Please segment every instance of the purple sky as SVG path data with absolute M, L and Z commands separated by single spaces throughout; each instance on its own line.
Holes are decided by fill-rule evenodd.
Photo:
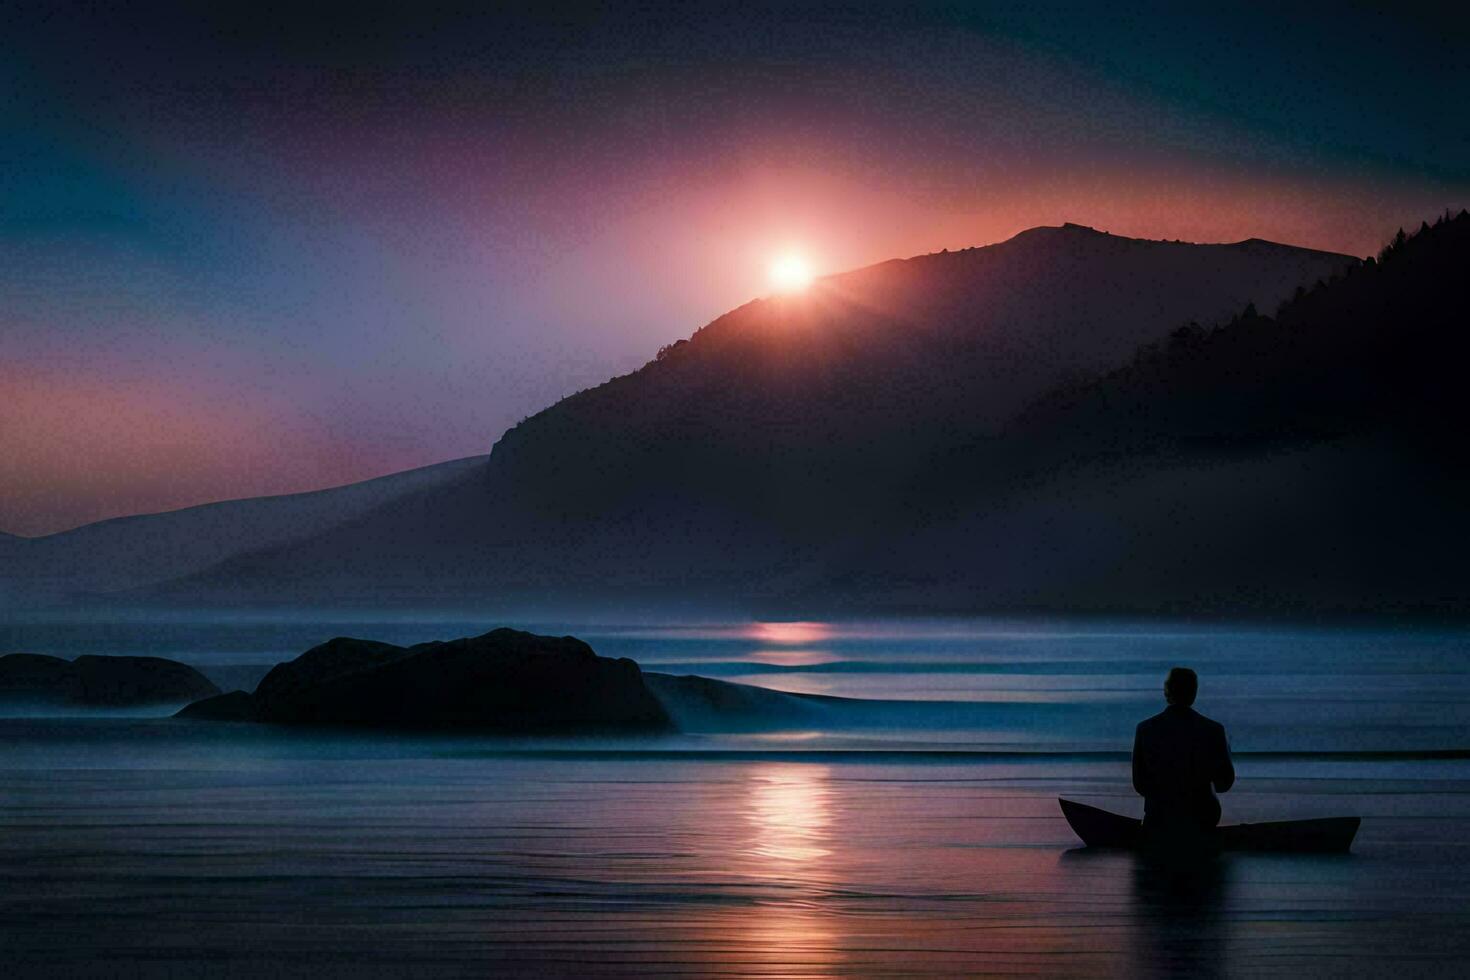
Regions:
M 1128 235 L 1210 241 L 1263 237 L 1367 255 L 1398 227 L 1470 203 L 1470 136 L 1457 109 L 1470 95 L 1462 29 L 1446 15 L 1391 18 L 1350 8 L 1209 16 L 1159 9 L 1133 16 L 993 7 L 981 15 L 940 6 L 792 15 L 749 5 L 721 12 L 684 5 L 627 17 L 574 13 L 456 16 L 419 5 L 322 7 L 310 14 L 129 4 L 127 14 L 18 5 L 0 17 L 0 531 L 38 535 L 100 518 L 230 497 L 311 489 L 488 450 L 505 428 L 563 395 L 638 366 L 659 347 L 767 289 L 766 263 L 790 246 L 827 273 L 896 256 L 997 241 L 1029 226 L 1073 221 Z

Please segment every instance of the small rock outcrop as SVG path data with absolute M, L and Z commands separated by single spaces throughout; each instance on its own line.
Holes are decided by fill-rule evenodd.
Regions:
M 257 721 L 253 696 L 248 691 L 236 690 L 200 700 L 187 705 L 175 714 L 175 717 L 220 721 Z
M 519 732 L 555 732 L 613 730 L 663 730 L 672 726 L 667 712 L 645 684 L 643 674 L 633 660 L 598 657 L 587 644 L 572 637 L 550 637 L 499 628 L 482 636 L 403 647 L 362 639 L 336 638 L 272 669 L 249 696 L 240 691 L 192 705 L 180 712 L 181 717 L 297 724 L 400 728 L 445 728 Z
M 0 703 L 101 708 L 120 708 L 196 701 L 219 693 L 219 688 L 195 668 L 169 659 L 153 657 L 85 655 L 70 661 L 58 657 L 27 653 L 0 655 Z

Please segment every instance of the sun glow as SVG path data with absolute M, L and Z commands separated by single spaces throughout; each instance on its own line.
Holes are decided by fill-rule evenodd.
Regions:
M 798 292 L 806 289 L 814 279 L 814 274 L 808 261 L 800 253 L 788 252 L 779 256 L 770 264 L 768 272 L 772 287 L 781 292 Z
M 745 636 L 765 644 L 784 646 L 803 646 L 808 644 L 824 642 L 830 638 L 833 631 L 829 624 L 821 622 L 789 621 L 785 622 L 758 622 L 752 623 L 742 631 Z

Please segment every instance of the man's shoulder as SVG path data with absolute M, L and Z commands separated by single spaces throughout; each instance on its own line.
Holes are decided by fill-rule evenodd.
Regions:
M 1156 728 L 1167 723 L 1168 716 L 1167 710 L 1146 718 L 1139 722 L 1136 727 L 1136 731 L 1143 732 Z
M 1224 731 L 1224 725 L 1203 715 L 1191 708 L 1179 709 L 1167 708 L 1162 711 L 1139 722 L 1136 731 L 1143 732 L 1163 728 L 1175 730 L 1195 730 Z
M 1223 732 L 1224 728 L 1223 724 L 1195 711 L 1195 716 L 1198 720 L 1198 724 L 1207 729 L 1216 730 Z

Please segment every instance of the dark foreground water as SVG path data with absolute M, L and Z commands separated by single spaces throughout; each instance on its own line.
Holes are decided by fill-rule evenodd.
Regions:
M 8 975 L 299 976 L 702 974 L 793 976 L 899 974 L 1463 976 L 1470 943 L 1469 647 L 1457 632 L 1299 632 L 952 625 L 918 628 L 756 626 L 725 630 L 582 630 L 599 649 L 759 683 L 908 702 L 874 712 L 836 713 L 822 730 L 690 735 L 618 742 L 326 736 L 145 718 L 0 719 L 0 971 Z M 1227 821 L 1359 813 L 1365 820 L 1352 856 L 1232 856 L 1191 881 L 1161 876 L 1125 855 L 1082 853 L 1056 808 L 1059 794 L 1135 814 L 1125 755 L 1132 720 L 1154 710 L 1162 667 L 1180 660 L 1202 670 L 1201 707 L 1231 726 L 1241 780 L 1224 802 Z M 220 645 L 165 651 L 211 668 L 250 663 L 227 632 Z M 452 626 L 418 624 L 427 636 L 457 635 Z M 46 652 L 77 653 L 55 637 Z

